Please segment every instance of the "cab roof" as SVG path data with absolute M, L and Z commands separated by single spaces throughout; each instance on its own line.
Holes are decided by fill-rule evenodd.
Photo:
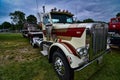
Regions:
M 55 12 L 50 12 L 50 14 L 59 14 L 71 16 L 71 17 L 74 16 L 74 15 L 69 12 L 65 12 L 53 11 Z

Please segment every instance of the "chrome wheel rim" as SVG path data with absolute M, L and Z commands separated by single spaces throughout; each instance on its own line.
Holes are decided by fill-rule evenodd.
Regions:
M 62 60 L 58 57 L 56 57 L 54 65 L 56 71 L 59 75 L 63 76 L 65 72 L 65 68 Z

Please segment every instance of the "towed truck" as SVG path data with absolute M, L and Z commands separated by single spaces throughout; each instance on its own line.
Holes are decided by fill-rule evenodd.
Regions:
M 109 43 L 111 47 L 115 47 L 120 48 L 120 17 L 116 17 L 118 18 L 111 18 L 109 24 Z
M 35 32 L 30 32 L 29 31 L 28 36 L 30 40 L 30 44 L 34 47 L 32 48 L 41 47 L 40 45 L 43 40 L 43 33 L 40 31 L 33 31 Z
M 37 26 L 35 24 L 31 24 L 27 22 L 25 22 L 24 25 L 22 32 L 22 36 L 28 38 L 29 38 L 30 42 L 30 44 L 34 47 L 32 48 L 40 47 L 39 44 L 41 44 L 41 43 L 43 39 L 43 32 L 38 29 L 34 26 Z
M 107 43 L 108 25 L 104 23 L 74 23 L 73 18 L 73 14 L 72 14 L 69 12 L 64 10 L 64 11 L 53 9 L 50 12 L 46 13 L 41 13 L 41 22 L 43 34 L 41 35 L 43 35 L 41 40 L 38 38 L 31 38 L 31 43 L 37 45 L 42 49 L 41 53 L 44 55 L 47 55 L 48 57 L 49 62 L 53 64 L 53 67 L 58 76 L 61 80 L 73 80 L 74 78 L 74 71 L 77 71 L 82 70 L 82 69 L 96 61 L 97 61 L 100 63 L 103 57 L 103 55 L 109 52 L 109 46 Z
M 29 34 L 31 32 L 40 32 L 39 28 L 38 30 L 36 26 L 37 26 L 37 25 L 29 23 L 26 21 L 24 24 L 23 28 L 21 32 L 22 32 L 22 36 L 28 38 L 30 37 Z M 34 33 L 34 34 L 35 34 L 36 33 Z

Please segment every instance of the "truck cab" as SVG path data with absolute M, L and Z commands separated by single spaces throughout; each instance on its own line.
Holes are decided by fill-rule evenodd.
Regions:
M 98 62 L 102 59 L 103 55 L 109 51 L 109 47 L 107 44 L 108 25 L 104 23 L 74 23 L 73 18 L 73 14 L 70 13 L 70 12 L 63 10 L 64 11 L 53 9 L 52 8 L 51 12 L 41 14 L 41 19 L 43 35 L 43 42 L 41 43 L 43 51 L 40 52 L 43 54 L 47 54 L 49 62 L 53 64 L 53 67 L 57 74 L 60 79 L 65 80 L 73 80 L 74 75 L 74 71 L 80 70 L 84 68 L 90 64 L 96 61 L 98 61 Z
M 111 18 L 109 25 L 109 42 L 111 47 L 115 47 L 116 49 L 116 47 L 119 48 L 120 48 L 120 17 L 116 17 L 118 18 Z
M 120 17 L 116 18 L 111 18 L 109 25 L 109 32 L 113 32 L 118 33 L 120 34 Z

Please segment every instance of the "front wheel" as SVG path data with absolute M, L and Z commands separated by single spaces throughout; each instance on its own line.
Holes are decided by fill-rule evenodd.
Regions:
M 58 76 L 61 80 L 74 80 L 74 70 L 70 68 L 70 67 L 66 58 L 65 59 L 65 55 L 64 57 L 59 51 L 55 52 L 54 51 L 53 58 L 53 65 L 54 69 Z

